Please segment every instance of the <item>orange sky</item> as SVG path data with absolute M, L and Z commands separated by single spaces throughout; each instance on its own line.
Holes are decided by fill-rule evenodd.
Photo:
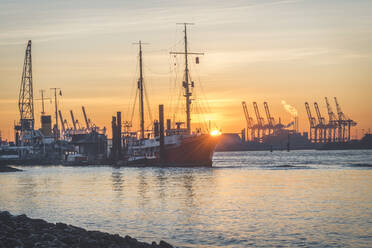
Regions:
M 138 76 L 136 69 L 138 47 L 131 44 L 140 39 L 151 44 L 144 46 L 145 79 L 154 117 L 157 113 L 157 105 L 163 102 L 167 114 L 172 117 L 178 93 L 174 85 L 181 85 L 180 80 L 175 81 L 175 70 L 180 78 L 182 57 L 174 58 L 168 52 L 182 49 L 182 26 L 175 26 L 176 22 L 191 21 L 197 23 L 189 29 L 191 50 L 205 52 L 198 65 L 192 62 L 191 71 L 196 86 L 195 91 L 198 105 L 209 106 L 204 116 L 224 132 L 238 132 L 246 126 L 240 101 L 247 101 L 250 114 L 254 114 L 251 102 L 256 100 L 264 117 L 263 101 L 267 101 L 276 120 L 281 117 L 283 123 L 290 123 L 291 117 L 281 104 L 282 99 L 298 109 L 301 132 L 309 129 L 304 103 L 318 101 L 323 115 L 327 118 L 324 97 L 329 97 L 333 105 L 333 96 L 337 96 L 344 113 L 358 122 L 359 135 L 372 126 L 371 72 L 372 66 L 372 3 L 368 1 L 238 1 L 181 1 L 177 4 L 166 0 L 146 4 L 133 1 L 109 1 L 104 5 L 98 1 L 67 1 L 62 4 L 57 1 L 35 1 L 31 4 L 27 1 L 1 1 L 0 9 L 0 129 L 4 138 L 13 139 L 13 124 L 19 117 L 17 104 L 25 49 L 29 38 L 33 41 L 32 54 L 35 99 L 40 98 L 39 89 L 46 89 L 50 96 L 49 88 L 56 87 L 62 88 L 61 108 L 65 116 L 70 121 L 69 110 L 73 108 L 76 118 L 82 123 L 81 105 L 85 106 L 90 119 L 99 126 L 110 126 L 111 117 L 117 111 L 122 111 L 126 117 L 132 112 L 128 106 L 133 96 L 132 89 Z M 35 110 L 37 125 L 40 116 L 41 102 L 35 100 Z M 52 105 L 47 103 L 47 113 L 53 113 Z M 195 115 L 191 118 L 197 122 L 199 117 Z

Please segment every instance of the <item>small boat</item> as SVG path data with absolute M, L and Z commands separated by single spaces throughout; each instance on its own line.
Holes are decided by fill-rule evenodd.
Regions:
M 85 155 L 77 153 L 71 153 L 73 154 L 68 154 L 67 153 L 66 158 L 63 162 L 63 165 L 78 166 L 88 165 L 88 157 Z

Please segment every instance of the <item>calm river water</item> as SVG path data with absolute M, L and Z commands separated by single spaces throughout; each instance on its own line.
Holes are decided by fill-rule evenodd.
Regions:
M 372 151 L 302 151 L 280 152 L 228 152 L 214 153 L 214 168 L 194 168 L 190 169 L 174 168 L 122 168 L 118 169 L 109 167 L 64 167 L 60 166 L 40 167 L 20 167 L 25 172 L 0 174 L 0 210 L 7 210 L 14 214 L 24 213 L 33 218 L 42 218 L 52 222 L 63 222 L 83 227 L 92 230 L 98 230 L 132 236 L 142 241 L 158 241 L 162 239 L 178 247 L 277 247 L 281 246 L 298 247 L 372 247 Z

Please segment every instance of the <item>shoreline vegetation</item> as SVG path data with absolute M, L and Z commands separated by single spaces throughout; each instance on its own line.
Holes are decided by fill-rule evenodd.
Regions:
M 11 215 L 8 211 L 0 211 L 0 248 L 10 247 L 39 248 L 59 247 L 64 248 L 70 247 L 83 248 L 97 248 L 101 247 L 116 248 L 173 248 L 173 246 L 161 240 L 158 245 L 155 241 L 150 244 L 138 241 L 136 239 L 129 236 L 122 237 L 117 234 L 113 234 L 97 231 L 89 231 L 79 227 L 62 223 L 53 224 L 41 219 L 32 219 L 23 214 L 16 216 Z

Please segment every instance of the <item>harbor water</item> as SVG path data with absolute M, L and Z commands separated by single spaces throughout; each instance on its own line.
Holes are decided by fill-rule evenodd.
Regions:
M 0 173 L 0 210 L 6 210 L 14 214 L 25 214 L 33 218 L 41 218 L 51 222 L 62 222 L 82 227 L 91 230 L 97 230 L 131 236 L 145 242 L 164 240 L 178 247 L 372 247 L 372 150 L 357 150 L 353 151 L 322 151 L 224 152 L 214 153 L 214 168 L 115 168 L 102 166 L 88 167 L 39 166 L 27 167 L 18 166 L 24 172 Z

